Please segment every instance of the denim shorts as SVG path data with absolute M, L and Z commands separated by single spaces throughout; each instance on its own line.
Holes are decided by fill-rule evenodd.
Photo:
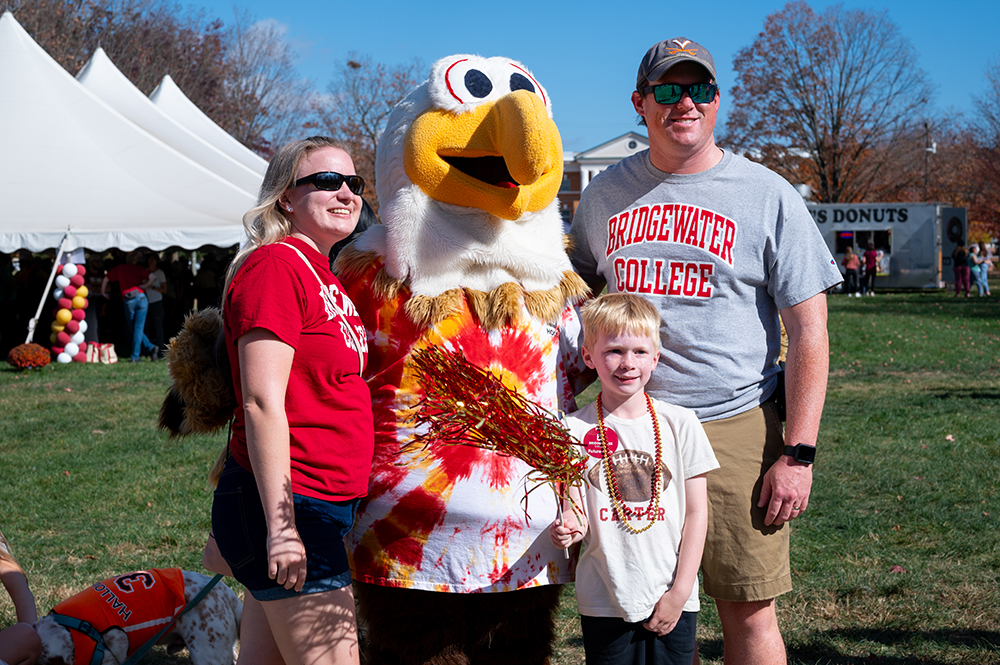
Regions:
M 236 580 L 245 586 L 256 600 L 267 601 L 339 589 L 351 584 L 351 576 L 344 538 L 353 525 L 360 499 L 341 501 L 327 501 L 293 494 L 296 528 L 306 550 L 307 564 L 307 579 L 301 591 L 287 590 L 268 576 L 267 529 L 262 505 L 254 476 L 230 457 L 225 466 L 214 494 L 212 513 L 212 529 L 222 555 L 229 565 Z

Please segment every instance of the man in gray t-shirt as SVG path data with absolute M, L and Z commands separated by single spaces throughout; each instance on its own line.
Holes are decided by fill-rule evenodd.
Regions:
M 571 228 L 574 266 L 597 294 L 606 284 L 610 292 L 634 292 L 649 298 L 661 311 L 661 357 L 647 392 L 661 400 L 694 409 L 703 423 L 723 468 L 709 476 L 709 529 L 702 569 L 706 593 L 715 598 L 723 627 L 727 663 L 785 663 L 784 647 L 776 617 L 774 597 L 791 589 L 788 561 L 788 530 L 781 525 L 800 516 L 807 507 L 812 479 L 812 462 L 827 384 L 828 352 L 825 290 L 842 281 L 839 270 L 800 197 L 788 183 L 769 170 L 714 145 L 714 129 L 719 103 L 714 62 L 705 47 L 680 37 L 653 45 L 640 65 L 633 105 L 648 127 L 650 147 L 598 175 L 585 190 Z M 790 340 L 785 371 L 787 418 L 784 436 L 773 400 L 779 379 L 780 315 Z

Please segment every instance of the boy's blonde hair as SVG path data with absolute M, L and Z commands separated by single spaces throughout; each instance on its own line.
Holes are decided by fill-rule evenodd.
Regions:
M 624 334 L 649 337 L 657 350 L 660 345 L 660 332 L 661 317 L 656 308 L 644 298 L 628 293 L 609 293 L 587 302 L 581 310 L 581 317 L 584 333 L 584 344 L 588 349 L 592 349 L 599 334 L 603 333 L 610 336 Z

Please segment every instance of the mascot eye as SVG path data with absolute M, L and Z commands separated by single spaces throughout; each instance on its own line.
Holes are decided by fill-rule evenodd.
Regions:
M 466 88 L 474 97 L 482 99 L 488 96 L 493 89 L 493 85 L 488 76 L 481 71 L 476 69 L 471 69 L 465 74 L 464 81 Z M 531 83 L 526 81 L 529 85 Z
M 510 78 L 510 88 L 512 92 L 518 90 L 525 90 L 531 92 L 536 92 L 536 88 L 528 78 L 519 73 L 513 73 Z

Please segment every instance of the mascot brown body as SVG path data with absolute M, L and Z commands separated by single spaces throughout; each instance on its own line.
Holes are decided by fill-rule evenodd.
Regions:
M 414 408 L 423 394 L 411 361 L 415 352 L 433 346 L 463 353 L 469 361 L 496 374 L 506 384 L 552 412 L 573 410 L 574 381 L 583 367 L 578 354 L 579 323 L 573 307 L 587 292 L 568 261 L 556 195 L 562 179 L 562 148 L 546 92 L 522 65 L 509 59 L 456 55 L 435 62 L 429 79 L 397 106 L 379 145 L 376 165 L 382 221 L 341 254 L 335 267 L 370 331 L 368 377 L 375 413 L 376 451 L 369 496 L 362 502 L 353 534 L 348 536 L 368 663 L 545 663 L 549 658 L 561 583 L 573 581 L 575 560 L 551 546 L 546 529 L 557 514 L 553 492 L 544 486 L 529 494 L 528 467 L 516 459 L 461 445 L 412 446 Z

